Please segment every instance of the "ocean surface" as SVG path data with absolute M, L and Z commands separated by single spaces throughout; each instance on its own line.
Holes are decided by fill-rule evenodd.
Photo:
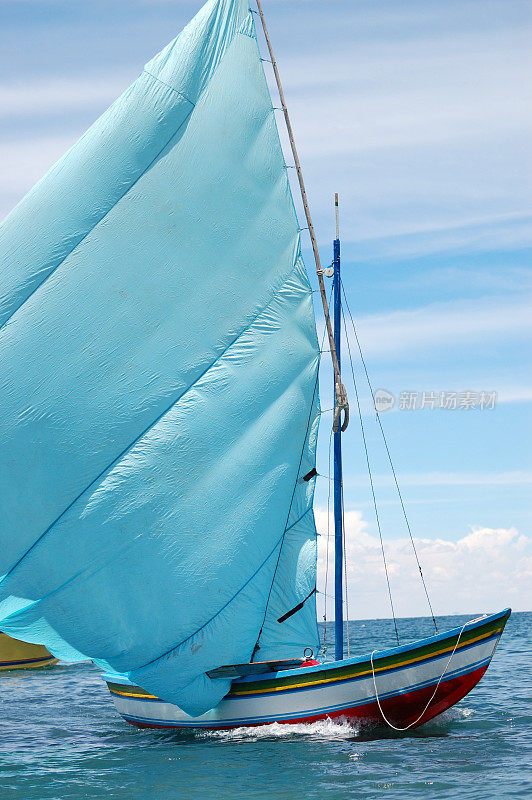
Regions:
M 154 732 L 132 728 L 118 716 L 98 669 L 89 663 L 57 666 L 46 670 L 0 673 L 0 799 L 5 800 L 68 800 L 109 798 L 123 800 L 315 800 L 339 800 L 343 798 L 435 798 L 453 800 L 494 800 L 532 797 L 531 703 L 532 699 L 532 613 L 518 613 L 511 616 L 490 668 L 476 689 L 443 717 L 407 734 L 373 733 L 330 722 L 293 726 L 275 725 L 222 732 L 184 733 Z M 350 626 L 351 654 L 364 653 L 376 647 L 394 646 L 391 621 L 353 621 Z M 429 619 L 399 620 L 401 639 L 406 642 L 432 634 Z M 440 617 L 440 631 L 462 624 L 467 617 Z

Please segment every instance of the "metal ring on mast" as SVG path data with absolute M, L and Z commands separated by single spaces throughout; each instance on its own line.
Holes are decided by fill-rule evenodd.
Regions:
M 301 195 L 314 255 L 321 299 L 325 316 L 325 320 L 335 378 L 335 411 L 333 421 L 333 431 L 337 431 L 340 425 L 341 411 L 345 412 L 341 428 L 342 432 L 347 428 L 349 420 L 349 405 L 346 391 L 341 379 L 340 370 L 334 341 L 334 337 L 331 322 L 318 247 L 309 207 L 299 159 L 296 147 L 292 128 L 285 100 L 279 73 L 274 55 L 260 0 L 257 0 L 257 6 L 269 53 L 276 81 L 291 147 L 300 188 Z

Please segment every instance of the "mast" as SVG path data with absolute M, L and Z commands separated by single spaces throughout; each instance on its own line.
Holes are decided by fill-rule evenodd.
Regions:
M 335 407 L 333 426 L 333 431 L 337 432 L 340 422 L 341 411 L 344 410 L 344 420 L 341 426 L 342 430 L 346 430 L 349 420 L 349 408 L 346 391 L 341 380 L 340 368 L 330 316 L 318 247 L 309 207 L 299 159 L 279 73 L 274 55 L 260 0 L 257 0 L 257 6 L 263 29 L 275 77 L 295 165 L 308 228 L 312 244 L 320 292 L 324 313 L 327 332 L 335 379 L 334 387 Z
M 335 554 L 335 602 L 335 660 L 343 660 L 343 589 L 342 578 L 343 554 L 343 520 L 342 497 L 342 453 L 341 446 L 342 428 L 339 427 L 334 433 L 334 453 L 333 457 L 334 469 L 334 502 Z M 334 339 L 338 363 L 338 370 L 341 371 L 341 302 L 340 257 L 339 220 L 338 194 L 335 193 L 335 223 L 336 233 L 333 245 L 333 297 L 334 319 Z

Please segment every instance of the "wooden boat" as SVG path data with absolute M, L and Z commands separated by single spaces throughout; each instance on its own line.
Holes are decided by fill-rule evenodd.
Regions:
M 370 654 L 315 666 L 281 671 L 261 677 L 251 676 L 234 681 L 230 692 L 217 707 L 196 718 L 191 718 L 177 707 L 150 694 L 123 677 L 108 673 L 104 676 L 117 710 L 126 721 L 140 728 L 206 728 L 210 729 L 262 725 L 274 722 L 293 724 L 329 719 L 344 720 L 356 724 L 383 725 L 383 714 L 389 722 L 401 729 L 417 727 L 450 708 L 472 690 L 486 672 L 510 613 L 508 609 L 502 612 L 471 621 L 463 627 L 401 647 L 374 653 L 373 662 Z
M 431 638 L 389 649 L 353 657 L 344 652 L 342 436 L 349 422 L 349 405 L 341 374 L 342 304 L 338 202 L 332 267 L 323 270 L 287 108 L 260 1 L 256 2 L 270 59 L 261 57 L 254 17 L 247 0 L 209 0 L 183 32 L 151 61 L 136 81 L 25 198 L 3 224 L 0 251 L 2 262 L 0 363 L 10 385 L 0 396 L 0 439 L 5 440 L 0 537 L 0 626 L 70 661 L 90 658 L 101 667 L 119 713 L 134 726 L 160 728 L 215 728 L 342 718 L 412 729 L 450 707 L 471 690 L 487 670 L 510 610 L 477 619 L 446 633 Z M 335 661 L 318 663 L 303 657 L 321 646 L 316 618 L 317 534 L 313 511 L 319 419 L 319 369 L 322 352 L 330 352 L 333 368 Z M 301 255 L 301 231 L 310 235 L 329 349 L 318 342 L 311 285 Z M 294 165 L 286 163 L 274 111 L 284 114 Z M 293 199 L 288 166 L 295 166 L 306 222 L 302 227 Z M 272 62 L 281 108 L 273 105 L 263 62 Z M 333 277 L 334 314 L 330 314 L 324 277 Z
M 11 637 L 4 633 L 0 632 L 0 670 L 4 671 L 7 670 L 32 669 L 50 666 L 57 663 L 58 659 L 51 655 L 44 646 L 28 643 Z

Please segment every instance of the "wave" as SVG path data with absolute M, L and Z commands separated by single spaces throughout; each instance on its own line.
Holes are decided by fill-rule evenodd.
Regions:
M 231 741 L 238 740 L 257 741 L 267 739 L 276 739 L 292 737 L 309 737 L 319 739 L 349 739 L 357 736 L 359 727 L 344 721 L 337 721 L 329 719 L 308 723 L 284 724 L 275 722 L 270 724 L 257 726 L 242 727 L 226 730 L 204 731 L 197 735 L 203 738 Z

